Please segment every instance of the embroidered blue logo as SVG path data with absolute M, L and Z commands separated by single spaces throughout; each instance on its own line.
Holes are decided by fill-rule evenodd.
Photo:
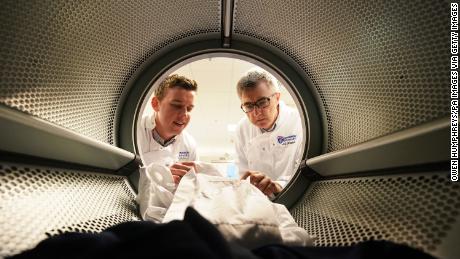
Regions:
M 180 160 L 183 159 L 181 160 L 185 159 L 189 159 L 190 154 L 189 153 L 188 151 L 180 151 L 178 155 L 178 159 Z
M 289 136 L 284 137 L 282 136 L 278 136 L 277 139 L 278 143 L 282 145 L 287 145 L 292 144 L 296 142 L 296 135 L 291 135 Z

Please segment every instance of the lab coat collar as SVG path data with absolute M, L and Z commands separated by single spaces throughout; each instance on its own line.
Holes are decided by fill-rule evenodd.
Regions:
M 274 131 L 277 125 L 277 122 L 278 118 L 270 129 L 268 129 L 260 128 L 261 132 L 263 133 L 267 132 L 271 132 Z
M 156 112 L 154 112 L 148 117 L 150 118 L 146 121 L 146 125 L 145 123 L 147 129 L 152 130 L 155 128 L 156 124 L 155 120 L 156 114 Z
M 156 112 L 153 112 L 153 113 L 149 118 L 146 123 L 146 128 L 150 131 L 155 142 L 156 142 L 162 146 L 165 147 L 175 142 L 177 137 L 178 136 L 174 136 L 171 140 L 167 141 L 164 140 L 158 133 L 155 129 L 156 125 L 155 119 L 156 115 Z

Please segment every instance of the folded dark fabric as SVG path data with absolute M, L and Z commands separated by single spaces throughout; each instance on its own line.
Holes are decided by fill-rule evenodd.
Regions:
M 26 251 L 10 258 L 18 259 L 27 258 L 121 258 L 232 258 L 229 246 L 215 227 L 203 218 L 194 210 L 190 208 L 186 212 L 183 221 L 174 221 L 167 224 L 157 224 L 147 221 L 122 223 L 97 234 L 79 233 L 66 233 L 51 237 L 41 242 L 33 249 Z
M 19 259 L 30 258 L 68 258 L 72 259 L 89 258 L 225 258 L 238 258 L 253 259 L 257 258 L 318 259 L 352 259 L 409 258 L 434 258 L 429 255 L 409 247 L 385 241 L 370 241 L 347 247 L 290 247 L 282 245 L 271 245 L 258 248 L 251 251 L 236 244 L 228 243 L 214 226 L 192 208 L 187 208 L 183 221 L 175 221 L 165 224 L 157 224 L 147 221 L 125 222 L 107 229 L 99 234 L 75 233 L 67 233 L 52 237 L 42 241 L 34 248 L 9 258 Z

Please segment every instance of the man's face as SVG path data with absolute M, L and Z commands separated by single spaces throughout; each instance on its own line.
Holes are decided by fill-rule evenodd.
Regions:
M 264 108 L 258 107 L 254 107 L 254 109 L 246 114 L 251 122 L 252 123 L 259 128 L 269 129 L 274 123 L 277 117 L 278 113 L 278 106 L 279 102 L 280 94 L 275 92 L 269 88 L 266 82 L 261 81 L 253 88 L 242 92 L 241 101 L 242 105 L 249 103 L 255 103 L 265 97 L 270 97 L 269 105 Z
M 156 113 L 156 129 L 160 136 L 166 140 L 167 140 L 181 133 L 188 124 L 190 120 L 190 113 L 194 107 L 194 100 L 196 92 L 177 87 L 167 89 L 164 98 L 161 100 L 155 97 L 152 100 L 152 106 Z

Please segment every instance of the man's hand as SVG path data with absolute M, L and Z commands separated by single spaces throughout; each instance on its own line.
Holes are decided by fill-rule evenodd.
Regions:
M 184 162 L 180 162 L 176 163 L 169 167 L 175 184 L 178 185 L 181 179 L 187 172 L 193 168 L 195 168 L 194 169 L 196 173 L 196 167 L 194 162 L 190 161 L 186 161 Z
M 277 194 L 281 192 L 282 188 L 279 184 L 271 180 L 269 177 L 262 173 L 257 171 L 246 171 L 244 175 L 240 178 L 242 179 L 246 179 L 250 176 L 250 182 L 260 190 L 266 195 L 269 196 Z

